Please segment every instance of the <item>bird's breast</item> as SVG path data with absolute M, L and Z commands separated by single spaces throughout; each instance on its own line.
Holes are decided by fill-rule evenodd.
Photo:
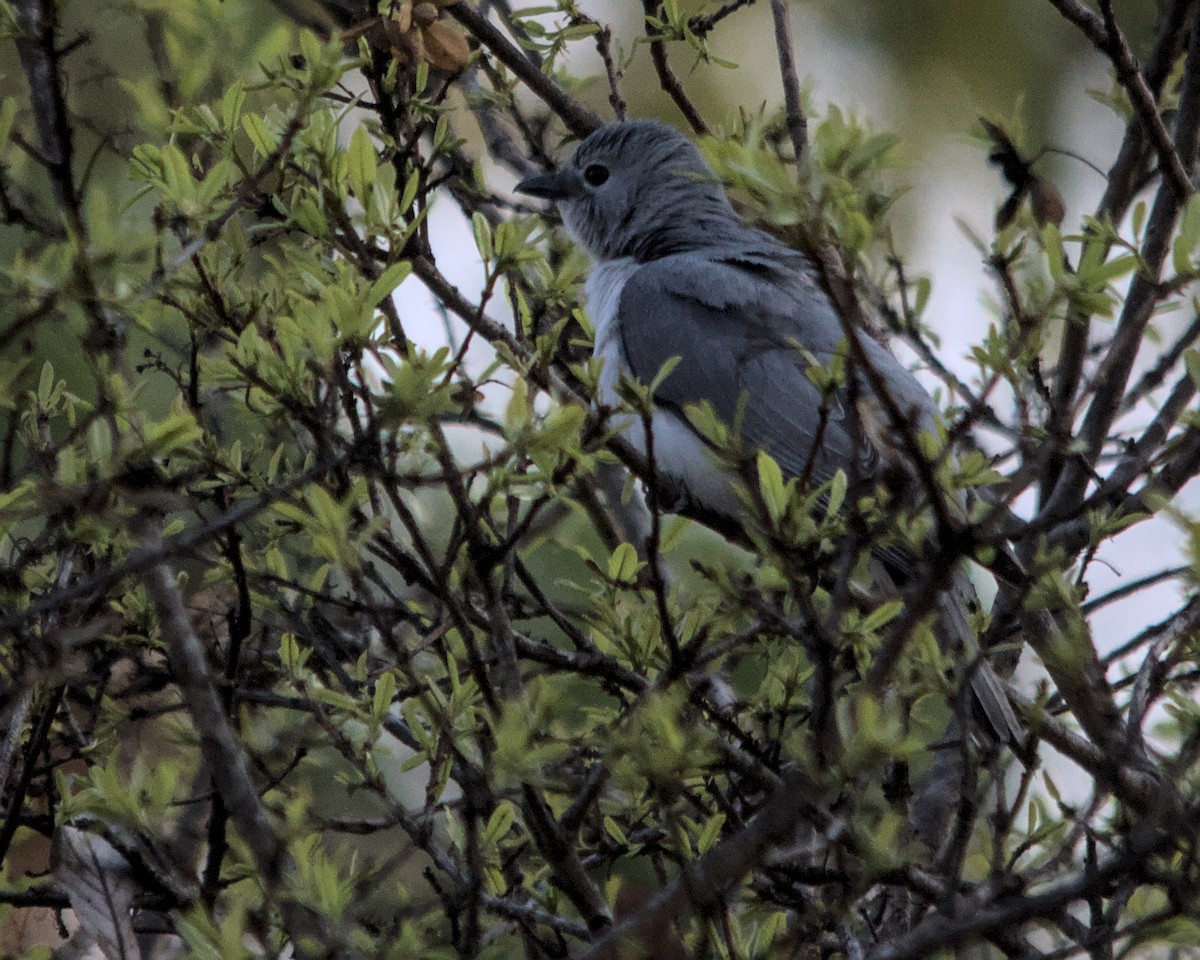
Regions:
M 721 515 L 736 516 L 741 507 L 731 475 L 717 463 L 700 437 L 676 411 L 657 407 L 651 416 L 648 437 L 645 424 L 633 414 L 619 414 L 610 422 L 619 429 L 625 440 L 643 457 L 653 448 L 656 471 L 693 502 Z M 592 272 L 585 285 L 588 313 L 594 332 L 593 357 L 603 363 L 598 380 L 596 402 L 613 409 L 622 405 L 617 387 L 621 374 L 630 374 L 618 321 L 621 295 L 630 277 L 643 266 L 629 257 L 600 264 Z
M 620 298 L 627 282 L 640 266 L 631 257 L 600 263 L 591 272 L 584 289 L 590 319 L 594 330 L 593 357 L 603 362 L 599 380 L 597 401 L 604 406 L 616 406 L 620 403 L 616 388 L 620 375 L 628 372 L 619 330 L 618 319 Z

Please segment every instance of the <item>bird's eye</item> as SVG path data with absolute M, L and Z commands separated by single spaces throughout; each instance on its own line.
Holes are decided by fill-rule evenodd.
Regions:
M 591 164 L 585 168 L 583 176 L 587 184 L 593 187 L 598 187 L 604 184 L 609 178 L 609 171 L 605 166 L 598 164 Z

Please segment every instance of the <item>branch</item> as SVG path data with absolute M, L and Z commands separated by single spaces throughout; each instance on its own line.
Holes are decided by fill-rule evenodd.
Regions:
M 601 118 L 569 95 L 553 80 L 544 74 L 481 13 L 460 0 L 445 9 L 457 20 L 485 47 L 553 111 L 576 136 L 582 139 L 603 124 Z
M 210 770 L 214 784 L 225 800 L 226 809 L 255 859 L 256 867 L 268 891 L 277 888 L 284 878 L 286 857 L 285 847 L 265 813 L 242 746 L 231 727 L 228 714 L 211 677 L 203 647 L 193 628 L 177 584 L 174 572 L 164 560 L 150 567 L 144 582 L 155 608 L 173 674 L 200 738 L 201 751 Z M 162 548 L 162 541 L 146 532 L 143 536 L 149 551 L 156 552 Z
M 56 200 L 68 215 L 73 227 L 79 227 L 79 197 L 74 185 L 72 170 L 73 141 L 59 69 L 55 34 L 57 25 L 55 4 L 46 0 L 13 0 L 12 6 L 21 31 L 16 40 L 17 51 L 29 86 L 31 102 L 39 136 L 41 155 L 47 166 Z
M 1157 193 L 1142 253 L 1144 270 L 1134 276 L 1117 327 L 1095 379 L 1100 386 L 1090 404 L 1080 432 L 1085 452 L 1068 462 L 1045 507 L 1045 512 L 1054 517 L 1066 517 L 1074 510 L 1085 489 L 1117 412 L 1144 333 L 1159 298 L 1157 281 L 1170 248 L 1172 234 L 1182 206 L 1183 197 L 1174 190 L 1163 188 Z M 1175 135 L 1175 146 L 1186 170 L 1195 162 L 1200 131 L 1200 30 L 1194 28 L 1190 40 Z
M 756 0 L 730 0 L 722 7 L 710 14 L 693 16 L 688 22 L 688 29 L 694 34 L 702 38 L 712 31 L 719 22 L 738 10 L 742 8 L 753 4 Z
M 789 17 L 786 0 L 771 0 L 771 6 L 778 57 L 785 98 L 788 129 L 794 152 L 796 162 L 800 163 L 807 150 L 807 118 L 802 105 L 792 47 Z
M 648 38 L 653 62 L 662 88 L 672 99 L 696 134 L 700 136 L 708 136 L 711 132 L 707 124 L 684 90 L 682 85 L 669 63 L 664 42 L 661 35 L 654 32 L 648 18 L 656 17 L 661 10 L 661 0 L 643 0 L 646 34 Z
M 726 893 L 754 867 L 761 864 L 765 854 L 790 837 L 800 818 L 813 814 L 809 798 L 819 791 L 803 773 L 793 770 L 785 775 L 783 781 L 753 819 L 743 828 L 685 867 L 680 875 L 633 914 L 619 923 L 574 960 L 618 960 L 628 942 L 652 942 L 675 916 L 688 906 L 702 909 L 719 904 Z M 835 820 L 827 831 L 831 839 L 839 830 Z
M 135 550 L 122 562 L 75 583 L 47 593 L 24 609 L 12 613 L 0 620 L 0 634 L 18 631 L 34 617 L 60 610 L 67 604 L 104 593 L 125 577 L 143 574 L 161 561 L 186 554 L 215 536 L 249 519 L 336 464 L 322 461 L 291 480 L 252 499 L 239 504 L 208 522 L 172 537 Z
M 1081 311 L 1071 309 L 1066 316 L 1058 352 L 1059 360 L 1053 395 L 1053 426 L 1063 435 L 1069 431 L 1075 397 L 1082 375 L 1091 329 L 1091 318 Z M 1097 218 L 1107 217 L 1117 224 L 1123 219 L 1139 187 L 1148 156 L 1146 126 L 1137 122 L 1129 122 L 1118 155 L 1108 173 L 1106 190 L 1097 210 Z M 1144 71 L 1145 81 L 1155 100 L 1160 95 L 1171 70 L 1183 47 L 1186 22 L 1193 0 L 1172 0 L 1171 7 L 1164 9 L 1156 42 Z M 1043 481 L 1043 500 L 1048 499 L 1058 481 L 1062 468 L 1062 457 L 1055 455 L 1048 459 Z
M 1167 181 L 1180 197 L 1185 198 L 1194 192 L 1188 172 L 1159 114 L 1155 98 L 1142 75 L 1125 38 L 1116 23 L 1111 0 L 1099 0 L 1103 19 L 1076 0 L 1049 0 L 1063 16 L 1079 28 L 1098 50 L 1105 54 L 1112 64 L 1119 80 L 1128 93 L 1136 115 L 1147 130 Z
M 955 918 L 937 913 L 917 925 L 911 932 L 886 943 L 867 954 L 867 960 L 916 960 L 935 954 L 945 947 L 997 932 L 1010 932 L 1027 921 L 1041 917 L 1053 919 L 1068 905 L 1097 891 L 1104 891 L 1113 880 L 1125 876 L 1148 856 L 1174 842 L 1175 832 L 1163 829 L 1158 817 L 1138 826 L 1125 848 L 1094 870 L 1084 871 L 1074 878 L 1055 885 L 1039 894 L 1010 896 L 989 904 L 958 903 Z
M 1109 171 L 1105 193 L 1098 210 L 1099 214 L 1108 213 L 1113 222 L 1121 222 L 1136 192 L 1147 157 L 1146 142 L 1147 132 L 1143 124 L 1131 122 L 1127 125 L 1124 138 L 1116 159 Z M 1183 48 L 1188 16 L 1194 0 L 1171 0 L 1170 5 L 1163 9 L 1156 40 L 1142 73 L 1154 100 L 1158 99 L 1169 75 Z

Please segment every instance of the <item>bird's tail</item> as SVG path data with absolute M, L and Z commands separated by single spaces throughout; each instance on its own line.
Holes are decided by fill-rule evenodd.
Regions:
M 961 657 L 964 671 L 968 673 L 976 723 L 971 732 L 983 746 L 993 748 L 1009 746 L 1024 762 L 1025 733 L 1010 703 L 1002 682 L 990 665 L 980 648 L 970 621 L 970 611 L 978 602 L 974 588 L 965 572 L 957 571 L 952 586 L 939 597 L 939 621 L 936 631 L 942 649 Z

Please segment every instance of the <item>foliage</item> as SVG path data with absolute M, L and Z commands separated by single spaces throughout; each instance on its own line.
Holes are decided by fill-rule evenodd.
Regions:
M 107 58 L 101 108 L 78 91 L 90 74 L 66 25 L 72 4 L 6 0 L 0 21 L 28 85 L 0 102 L 0 631 L 3 952 L 42 951 L 25 920 L 68 909 L 108 957 L 159 947 L 190 956 L 634 956 L 638 951 L 739 958 L 842 954 L 896 960 L 980 946 L 1020 957 L 1197 950 L 1197 716 L 1194 694 L 1200 601 L 1151 617 L 1114 653 L 1097 652 L 1092 618 L 1112 597 L 1085 596 L 1097 545 L 1152 517 L 1168 517 L 1188 538 L 1191 563 L 1168 576 L 1194 582 L 1200 523 L 1177 495 L 1200 471 L 1196 319 L 1175 333 L 1161 315 L 1187 311 L 1200 267 L 1200 205 L 1192 189 L 1200 117 L 1200 29 L 1187 41 L 1188 4 L 1166 4 L 1155 43 L 1139 70 L 1114 20 L 1065 1 L 1054 3 L 1110 59 L 1128 124 L 1101 209 L 1065 227 L 1035 162 L 997 120 L 984 126 L 1013 190 L 995 236 L 977 240 L 999 296 L 969 384 L 944 369 L 926 326 L 930 279 L 909 277 L 890 244 L 893 138 L 838 110 L 704 117 L 669 61 L 723 70 L 709 43 L 731 18 L 769 15 L 745 0 L 700 10 L 647 2 L 644 37 L 630 50 L 569 0 L 544 8 L 337 1 L 260 11 L 245 0 L 126 4 L 145 32 L 127 54 L 95 26 Z M 499 186 L 552 161 L 596 124 L 573 53 L 598 51 L 610 106 L 625 111 L 624 72 L 647 60 L 703 149 L 745 214 L 810 254 L 846 320 L 876 322 L 946 380 L 946 428 L 941 437 L 898 435 L 901 461 L 877 487 L 789 476 L 704 407 L 688 411 L 695 428 L 745 481 L 748 524 L 739 529 L 680 505 L 589 401 L 599 375 L 580 291 L 587 267 L 541 212 Z M 1025 644 L 1031 666 L 1009 690 L 1029 733 L 1019 752 L 964 738 L 976 652 L 940 650 L 931 621 L 966 560 L 995 571 L 1000 596 L 973 626 L 1006 678 Z M 881 591 L 876 558 L 901 547 L 919 555 L 911 581 Z M 475 251 L 436 242 L 435 217 L 469 223 Z M 832 404 L 856 360 L 808 372 Z M 1087 779 L 1082 804 L 1058 791 L 1064 757 Z M 454 262 L 479 255 L 480 288 L 457 288 Z M 632 415 L 649 413 L 650 388 L 624 385 Z M 1006 508 L 1029 490 L 1021 520 Z

